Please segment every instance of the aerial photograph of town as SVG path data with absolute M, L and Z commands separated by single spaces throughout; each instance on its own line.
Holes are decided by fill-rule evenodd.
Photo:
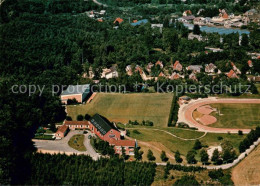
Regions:
M 0 0 L 0 185 L 55 185 L 140 186 L 144 185 L 161 186 L 193 186 L 204 185 L 243 186 L 260 185 L 260 0 Z

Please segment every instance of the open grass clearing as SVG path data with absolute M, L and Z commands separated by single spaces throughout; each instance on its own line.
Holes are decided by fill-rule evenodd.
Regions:
M 217 108 L 218 111 L 220 111 L 220 115 L 218 112 L 213 112 L 210 114 L 217 118 L 217 122 L 210 125 L 209 124 L 210 127 L 223 128 L 236 128 L 247 129 L 252 128 L 252 129 L 258 126 L 260 126 L 260 104 L 244 104 L 246 103 L 241 104 L 233 103 L 235 104 L 218 103 L 216 104 L 210 104 L 212 108 Z
M 173 97 L 173 93 L 167 93 L 163 94 L 157 93 L 137 93 L 131 94 L 109 93 L 98 93 L 95 97 L 91 102 L 84 105 L 73 105 L 67 106 L 67 111 L 69 116 L 71 116 L 73 120 L 76 120 L 77 115 L 81 114 L 83 115 L 87 114 L 92 115 L 98 113 L 103 116 L 114 122 L 128 123 L 129 120 L 141 122 L 144 120 L 148 120 L 153 122 L 155 126 L 167 127 L 168 118 L 170 113 L 170 109 Z
M 72 148 L 79 151 L 86 151 L 86 147 L 84 145 L 84 140 L 85 136 L 82 134 L 79 134 L 72 136 L 68 142 L 68 145 Z
M 128 129 L 130 132 L 130 137 L 138 140 L 144 142 L 148 142 L 153 144 L 153 149 L 158 148 L 159 150 L 162 146 L 166 147 L 169 153 L 174 156 L 174 153 L 178 150 L 179 150 L 182 156 L 186 156 L 187 152 L 192 149 L 195 141 L 189 140 L 188 141 L 177 138 L 166 133 L 162 131 L 158 131 L 142 129 Z M 204 137 L 200 138 L 200 140 L 204 146 L 216 146 L 220 145 L 222 141 L 226 140 L 230 141 L 238 153 L 238 149 L 240 141 L 243 140 L 246 135 L 241 136 L 237 134 L 225 134 L 207 133 Z M 190 135 L 193 135 L 194 137 L 201 136 L 203 132 L 193 131 L 189 130 L 179 129 L 178 134 L 179 135 L 190 137 Z M 219 140 L 218 137 L 222 137 L 224 139 L 223 140 Z M 140 133 L 139 134 L 132 131 L 136 130 Z M 198 159 L 199 154 L 198 152 L 197 157 Z

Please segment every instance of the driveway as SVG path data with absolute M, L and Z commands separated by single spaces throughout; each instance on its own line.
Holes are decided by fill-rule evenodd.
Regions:
M 38 151 L 45 153 L 52 153 L 50 154 L 57 153 L 64 153 L 69 155 L 72 154 L 83 154 L 91 156 L 94 160 L 97 160 L 100 156 L 93 148 L 90 143 L 90 139 L 88 139 L 89 134 L 90 135 L 92 136 L 94 135 L 89 132 L 86 134 L 83 135 L 85 135 L 84 144 L 87 150 L 88 151 L 81 152 L 83 151 L 78 151 L 70 147 L 68 144 L 69 139 L 73 136 L 77 134 L 83 134 L 83 132 L 84 131 L 80 131 L 74 130 L 76 131 L 71 130 L 68 134 L 67 136 L 60 140 L 33 140 L 34 142 L 35 147 L 39 150 Z

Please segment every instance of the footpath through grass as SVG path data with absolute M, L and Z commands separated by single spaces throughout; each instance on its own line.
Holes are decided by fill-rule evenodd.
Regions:
M 192 149 L 195 142 L 195 140 L 183 140 L 175 137 L 162 131 L 150 130 L 138 128 L 131 128 L 133 129 L 128 129 L 130 133 L 130 137 L 140 141 L 145 142 L 150 145 L 148 149 L 147 147 L 143 148 L 145 155 L 149 148 L 156 154 L 160 154 L 161 150 L 160 149 L 164 150 L 172 155 L 173 155 L 178 149 L 182 156 L 186 156 L 187 152 Z M 169 128 L 164 130 L 166 130 L 170 132 L 179 137 L 187 139 L 197 138 L 203 136 L 200 140 L 203 146 L 217 146 L 221 144 L 225 140 L 230 141 L 233 146 L 236 150 L 238 154 L 239 143 L 243 140 L 246 135 L 230 134 L 224 134 L 208 133 L 203 137 L 204 132 L 174 128 Z M 158 158 L 157 160 L 159 160 L 159 156 Z
M 68 145 L 72 148 L 79 151 L 86 151 L 86 147 L 84 145 L 84 140 L 85 136 L 82 134 L 78 134 L 73 136 L 72 136 L 70 140 L 68 141 Z

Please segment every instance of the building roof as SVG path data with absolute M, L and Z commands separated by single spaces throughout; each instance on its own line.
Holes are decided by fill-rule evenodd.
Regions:
M 78 94 L 89 93 L 90 91 L 90 84 L 86 84 L 82 85 L 69 85 L 65 91 L 62 91 L 61 96 L 68 95 Z
M 65 133 L 67 131 L 68 127 L 67 125 L 61 125 L 63 126 L 59 127 L 56 133 L 60 132 L 61 133 Z
M 187 69 L 190 70 L 200 71 L 201 67 L 202 68 L 204 67 L 201 65 L 190 65 L 190 67 L 189 65 Z
M 253 64 L 251 60 L 249 60 L 248 63 L 249 67 L 252 67 L 253 65 Z
M 230 78 L 235 77 L 237 78 L 237 77 L 236 73 L 232 70 L 230 70 L 230 72 L 226 75 Z
M 64 125 L 89 125 L 88 121 L 69 121 L 65 120 L 64 123 Z
M 165 77 L 164 73 L 162 72 L 161 71 L 158 77 Z
M 136 22 L 130 24 L 133 26 L 135 26 L 148 23 L 148 20 L 146 19 L 142 19 L 144 20 L 140 20 Z
M 111 122 L 110 122 L 105 118 L 98 114 L 95 114 L 90 120 L 90 121 L 102 135 L 104 135 L 112 129 L 119 131 L 118 130 Z
M 119 18 L 116 18 L 114 22 L 114 25 L 117 21 L 119 24 L 123 22 L 123 19 Z
M 134 140 L 112 140 L 110 143 L 116 146 L 124 146 L 135 147 L 136 143 Z
M 179 61 L 176 61 L 173 66 L 173 69 L 176 69 L 178 67 L 176 66 L 180 64 L 182 66 Z

